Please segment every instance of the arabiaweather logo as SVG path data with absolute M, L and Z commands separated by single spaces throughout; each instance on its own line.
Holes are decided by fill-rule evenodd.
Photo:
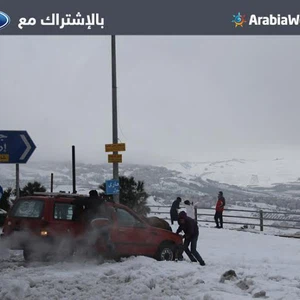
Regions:
M 239 27 L 237 26 L 243 27 L 243 25 L 246 21 L 247 22 L 245 18 L 247 17 L 245 15 L 241 15 L 239 11 L 237 15 L 233 15 L 233 18 L 232 22 L 235 23 L 235 27 Z
M 9 26 L 10 21 L 10 17 L 5 13 L 1 11 L 0 12 L 0 30 L 7 26 L 8 24 Z

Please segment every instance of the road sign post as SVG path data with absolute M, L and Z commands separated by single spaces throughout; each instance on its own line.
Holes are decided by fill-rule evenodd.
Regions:
M 118 142 L 118 123 L 117 118 L 118 120 L 117 109 L 117 86 L 116 65 L 116 44 L 115 37 L 116 36 L 112 35 L 111 40 L 111 55 L 112 61 L 111 59 L 112 67 L 112 125 L 113 133 L 112 131 L 113 139 L 112 143 L 117 144 Z M 114 162 L 113 165 L 113 178 L 116 180 L 120 179 L 119 178 L 119 169 L 118 162 Z M 114 193 L 113 198 L 116 203 L 119 203 L 119 194 L 115 194 Z M 113 152 L 113 154 L 118 154 L 117 152 Z
M 51 173 L 50 186 L 50 191 L 52 194 L 53 190 L 53 175 L 54 177 L 53 173 Z
M 20 196 L 20 186 L 19 181 L 20 183 L 19 176 L 19 164 L 16 164 L 16 198 L 19 198 Z

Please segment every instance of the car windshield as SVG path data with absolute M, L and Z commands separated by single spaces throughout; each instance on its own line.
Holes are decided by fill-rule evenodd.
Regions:
M 33 218 L 41 218 L 43 210 L 44 204 L 44 202 L 40 200 L 31 199 L 25 200 L 19 200 L 12 209 L 11 216 L 14 217 Z
M 121 226 L 132 226 L 141 225 L 142 223 L 132 215 L 130 213 L 123 209 L 118 208 L 116 211 L 117 221 L 118 219 L 118 224 Z

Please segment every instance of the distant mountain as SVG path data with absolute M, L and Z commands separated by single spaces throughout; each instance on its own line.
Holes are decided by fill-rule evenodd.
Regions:
M 266 161 L 252 161 L 233 159 L 234 160 L 211 162 L 193 162 L 175 163 L 158 166 L 127 164 L 120 164 L 120 175 L 131 176 L 144 181 L 146 190 L 152 197 L 152 203 L 156 202 L 170 204 L 177 196 L 194 201 L 200 201 L 202 206 L 210 207 L 215 204 L 216 196 L 219 190 L 223 191 L 229 205 L 239 205 L 251 207 L 261 203 L 292 209 L 300 209 L 300 182 L 298 174 L 298 162 L 290 162 L 282 159 Z M 72 177 L 71 162 L 64 163 L 56 162 L 29 162 L 25 165 L 20 165 L 20 183 L 21 187 L 30 181 L 36 180 L 40 182 L 50 191 L 50 175 L 54 173 L 54 191 L 72 191 Z M 108 164 L 97 165 L 77 163 L 76 170 L 76 188 L 79 193 L 86 193 L 91 189 L 96 189 L 106 180 L 112 178 L 112 166 Z M 3 164 L 0 167 L 0 185 L 5 188 L 15 186 L 15 166 Z
M 203 162 L 195 162 L 175 163 L 164 165 L 169 169 L 178 171 L 187 175 L 200 176 L 204 180 L 208 179 L 228 184 L 242 187 L 246 187 L 250 185 L 253 185 L 261 187 L 271 187 L 277 184 L 284 184 L 299 181 L 300 175 L 300 160 L 290 160 L 282 158 L 275 158 L 277 159 L 261 160 L 253 160 L 235 159 L 223 161 Z
M 145 183 L 145 187 L 150 194 L 167 200 L 172 199 L 178 195 L 192 196 L 196 197 L 205 195 L 200 189 L 202 184 L 194 180 L 189 180 L 184 177 L 178 172 L 162 167 L 142 165 L 126 164 L 120 165 L 120 175 L 131 176 L 138 180 L 143 180 Z M 23 186 L 29 181 L 36 180 L 40 182 L 50 191 L 50 183 L 51 173 L 54 173 L 54 191 L 59 191 L 63 190 L 72 192 L 72 174 L 71 163 L 46 162 L 40 163 L 33 162 L 20 166 L 20 185 Z M 76 188 L 78 192 L 87 191 L 91 189 L 97 189 L 104 181 L 112 178 L 112 166 L 107 164 L 95 165 L 78 163 L 76 167 Z M 0 184 L 4 187 L 10 187 L 15 185 L 15 167 L 12 165 L 0 165 Z

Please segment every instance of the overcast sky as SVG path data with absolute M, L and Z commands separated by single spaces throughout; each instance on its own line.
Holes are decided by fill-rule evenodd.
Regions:
M 221 37 L 185 36 L 117 36 L 117 69 L 119 140 L 126 143 L 127 150 L 123 155 L 123 161 L 133 163 L 164 163 L 174 161 L 196 161 L 238 158 L 256 158 L 275 157 L 300 153 L 299 124 L 300 100 L 300 40 L 294 37 Z M 20 36 L 14 37 L 2 36 L 0 52 L 0 97 L 1 107 L 0 130 L 27 130 L 37 147 L 30 160 L 51 159 L 71 159 L 71 146 L 75 144 L 77 161 L 100 163 L 108 161 L 103 145 L 112 142 L 111 41 L 109 36 L 79 37 L 48 37 Z

